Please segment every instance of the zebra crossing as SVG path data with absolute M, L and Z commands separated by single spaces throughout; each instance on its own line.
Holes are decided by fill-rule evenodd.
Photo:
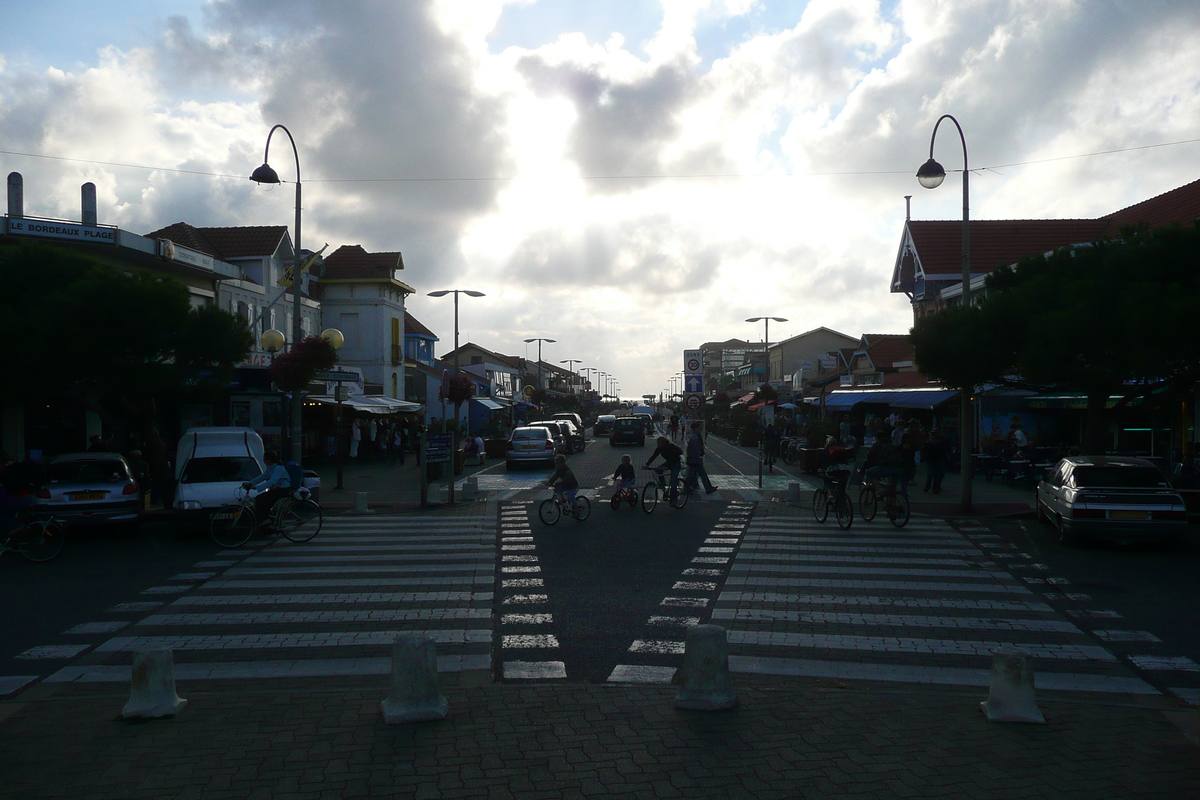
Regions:
M 731 671 L 758 674 L 929 684 L 988 686 L 992 653 L 1003 645 L 1014 645 L 1033 654 L 1038 687 L 1047 689 L 1157 695 L 1156 689 L 1132 675 L 1111 652 L 1043 601 L 1024 581 L 996 562 L 982 544 L 944 520 L 914 520 L 901 531 L 885 522 L 857 523 L 847 532 L 789 508 L 790 514 L 759 517 L 750 522 L 713 611 L 712 622 L 727 627 Z
M 490 671 L 496 560 L 495 517 L 479 516 L 343 516 L 327 518 L 319 537 L 299 545 L 281 539 L 262 546 L 220 552 L 220 561 L 200 562 L 211 571 L 179 573 L 169 585 L 146 589 L 147 601 L 109 610 L 116 616 L 152 611 L 101 643 L 83 660 L 97 662 L 71 665 L 46 678 L 48 682 L 129 681 L 134 651 L 170 647 L 174 656 L 176 676 L 182 679 L 226 679 L 379 675 L 390 673 L 390 646 L 398 633 L 421 633 L 437 642 L 439 672 Z

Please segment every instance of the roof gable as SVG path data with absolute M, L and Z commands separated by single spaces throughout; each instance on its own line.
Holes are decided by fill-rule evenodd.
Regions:
M 342 280 L 375 280 L 390 281 L 395 279 L 395 271 L 403 268 L 402 254 L 397 251 L 370 253 L 360 245 L 344 245 L 324 259 L 325 272 L 322 280 L 326 282 Z

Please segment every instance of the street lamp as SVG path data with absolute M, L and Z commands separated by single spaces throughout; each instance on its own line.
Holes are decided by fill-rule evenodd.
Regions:
M 271 357 L 271 361 L 273 362 L 275 354 L 282 350 L 286 342 L 284 334 L 280 331 L 272 328 L 264 331 L 260 338 L 260 345 Z
M 764 321 L 764 366 L 766 382 L 770 382 L 769 349 L 769 322 L 773 320 L 779 322 L 787 322 L 787 319 L 773 316 L 762 316 L 747 319 L 744 321 L 752 323 L 760 321 Z
M 336 481 L 335 488 L 339 490 L 343 489 L 343 457 L 342 453 L 343 425 L 342 406 L 344 395 L 342 382 L 338 381 L 336 385 L 336 405 L 337 409 L 335 427 Z M 340 330 L 333 328 L 322 330 L 320 337 L 329 343 L 335 351 L 340 350 L 346 340 Z
M 300 164 L 294 139 L 287 128 L 282 125 L 275 125 L 270 131 L 267 138 L 263 164 L 254 170 L 249 179 L 261 184 L 281 184 L 280 178 L 274 169 L 269 166 L 269 150 L 271 138 L 276 130 L 283 130 L 287 135 L 292 145 L 296 164 L 294 267 L 291 286 L 293 297 L 292 347 L 296 347 L 302 338 L 301 264 L 301 193 Z M 301 424 L 302 406 L 302 392 L 298 390 L 293 392 L 289 435 L 291 440 L 291 459 L 300 465 L 302 457 Z
M 441 297 L 452 293 L 454 297 L 454 369 L 456 377 L 460 372 L 459 365 L 459 293 L 474 297 L 482 297 L 486 295 L 481 292 L 470 290 L 455 289 L 453 290 L 440 290 L 427 293 L 429 297 Z M 460 404 L 456 403 L 455 408 L 456 425 L 459 419 L 460 411 Z M 445 410 L 443 406 L 443 416 Z
M 568 363 L 571 374 L 571 384 L 572 394 L 574 394 L 575 380 L 575 375 L 574 364 L 582 363 L 580 359 L 567 359 L 565 360 L 561 360 L 560 363 Z
M 962 174 L 963 208 L 961 239 L 962 305 L 964 309 L 971 309 L 971 284 L 969 209 L 969 167 L 967 147 L 961 126 L 953 116 L 946 114 L 937 119 L 931 138 L 929 159 L 921 166 L 916 175 L 920 184 L 926 189 L 934 189 L 941 185 L 946 175 L 944 167 L 933 158 L 934 144 L 939 126 L 945 120 L 950 119 L 958 131 L 963 150 L 964 162 Z M 972 468 L 971 451 L 973 442 L 970 399 L 971 387 L 960 387 L 961 401 L 959 436 L 960 462 L 960 502 L 963 513 L 970 513 L 972 506 Z
M 541 362 L 541 348 L 543 342 L 550 343 L 555 343 L 556 340 L 548 338 L 538 337 L 530 338 L 524 340 L 525 343 L 531 343 L 536 341 L 538 344 L 538 388 L 541 389 L 543 380 L 542 375 Z
M 599 370 L 596 368 L 589 368 L 581 368 L 580 371 L 586 373 L 588 382 L 592 382 L 592 373 L 599 373 Z M 595 391 L 595 387 L 593 387 L 593 391 Z

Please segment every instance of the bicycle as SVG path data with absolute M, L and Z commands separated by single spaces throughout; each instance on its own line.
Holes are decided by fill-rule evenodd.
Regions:
M 853 520 L 853 503 L 846 489 L 846 481 L 840 477 L 832 475 L 830 470 L 824 470 L 820 473 L 824 479 L 824 485 L 816 490 L 813 497 L 813 511 L 815 519 L 820 523 L 824 523 L 832 510 L 840 528 L 844 530 L 851 528 Z M 840 469 L 831 472 L 842 472 Z
M 9 532 L 0 542 L 0 554 L 11 551 L 21 555 L 30 562 L 46 562 L 57 556 L 63 549 L 65 542 L 64 528 L 60 521 L 52 517 L 35 517 L 33 511 L 26 509 L 17 512 L 16 517 L 20 525 Z
M 552 496 L 542 502 L 539 508 L 539 517 L 545 525 L 555 525 L 563 515 L 574 517 L 578 523 L 586 520 L 590 514 L 591 507 L 590 500 L 585 496 L 577 494 L 573 505 L 567 501 L 565 492 L 552 491 Z
M 320 505 L 311 499 L 311 492 L 304 487 L 276 502 L 270 511 L 268 526 L 275 533 L 283 535 L 292 542 L 303 543 L 315 537 L 323 525 L 323 513 Z M 224 547 L 237 547 L 243 545 L 258 529 L 259 525 L 254 499 L 249 490 L 241 489 L 241 497 L 238 503 L 223 506 L 210 518 L 210 533 L 215 542 Z
M 610 499 L 612 509 L 615 510 L 619 508 L 622 502 L 627 502 L 631 508 L 636 508 L 639 501 L 637 490 L 632 486 L 617 489 Z
M 883 501 L 885 513 L 892 524 L 898 528 L 904 527 L 909 521 L 911 510 L 907 494 L 897 491 L 897 479 L 893 477 L 886 477 L 879 479 L 877 488 L 875 481 L 868 479 L 865 478 L 859 496 L 860 513 L 865 521 L 872 521 L 878 512 L 879 500 Z
M 641 468 L 653 471 L 655 475 L 654 479 L 647 482 L 643 488 L 642 495 L 642 509 L 646 514 L 652 513 L 661 499 L 666 497 L 673 508 L 680 509 L 684 507 L 690 494 L 684 482 L 682 474 L 670 485 L 668 476 L 670 471 L 669 467 L 646 467 Z

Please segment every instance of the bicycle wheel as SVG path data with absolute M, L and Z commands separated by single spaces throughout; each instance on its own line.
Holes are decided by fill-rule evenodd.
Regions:
M 844 530 L 849 529 L 852 525 L 854 514 L 854 505 L 849 495 L 844 492 L 840 492 L 834 500 L 834 511 L 837 523 L 840 528 Z
M 690 493 L 687 489 L 683 479 L 679 479 L 672 485 L 670 497 L 670 504 L 672 508 L 681 509 L 685 507 L 689 498 Z
M 215 542 L 221 546 L 229 548 L 241 546 L 250 538 L 257 529 L 257 519 L 254 510 L 248 505 L 232 504 L 221 508 L 210 518 L 210 533 Z
M 895 527 L 900 528 L 904 527 L 909 521 L 911 512 L 909 500 L 905 494 L 897 493 L 893 498 L 892 505 L 888 509 L 888 516 L 889 520 Z
M 638 496 L 635 488 L 631 487 L 628 491 L 627 495 L 627 499 L 628 503 L 631 508 L 636 508 L 638 505 Z
M 644 487 L 642 491 L 641 498 L 642 510 L 647 514 L 652 513 L 656 507 L 659 501 L 659 485 L 655 482 L 649 482 Z
M 277 513 L 277 526 L 290 541 L 299 543 L 309 541 L 319 533 L 323 523 L 323 513 L 321 507 L 316 502 L 309 499 L 289 503 Z
M 874 519 L 878 510 L 878 499 L 876 490 L 874 486 L 870 484 L 864 484 L 859 494 L 859 509 L 863 520 L 868 522 Z
M 59 554 L 63 548 L 65 541 L 64 531 L 60 525 L 52 520 L 38 520 L 29 523 L 20 531 L 14 535 L 22 538 L 16 549 L 30 562 L 42 562 L 51 560 Z
M 818 489 L 814 492 L 813 499 L 813 511 L 815 519 L 822 524 L 827 520 L 829 512 L 829 495 L 827 490 L 823 487 Z
M 590 516 L 591 508 L 590 500 L 586 496 L 580 495 L 575 498 L 575 510 L 574 515 L 577 522 L 585 520 Z
M 550 498 L 543 501 L 539 507 L 539 517 L 542 522 L 547 525 L 554 525 L 559 521 L 561 514 L 561 510 L 558 504 L 554 498 Z
M 620 506 L 622 498 L 619 491 L 613 494 L 610 500 L 610 503 L 613 510 L 617 510 Z

